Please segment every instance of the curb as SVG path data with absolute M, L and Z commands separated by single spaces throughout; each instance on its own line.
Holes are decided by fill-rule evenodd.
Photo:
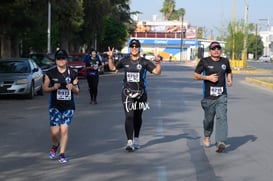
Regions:
M 266 82 L 258 79 L 257 78 L 253 78 L 247 77 L 245 79 L 246 82 L 257 85 L 267 88 L 268 88 L 273 90 L 273 83 Z

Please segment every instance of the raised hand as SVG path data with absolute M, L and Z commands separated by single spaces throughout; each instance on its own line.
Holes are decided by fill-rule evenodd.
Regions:
M 108 58 L 112 58 L 114 53 L 114 47 L 111 49 L 108 45 L 108 50 L 107 55 L 110 57 Z

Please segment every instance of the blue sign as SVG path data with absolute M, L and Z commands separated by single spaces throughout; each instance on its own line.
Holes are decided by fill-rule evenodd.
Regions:
M 160 46 L 164 45 L 168 46 L 169 45 L 175 45 L 180 46 L 181 44 L 181 40 L 179 39 L 145 39 L 142 38 L 138 39 L 142 45 L 162 45 Z M 194 39 L 195 40 L 191 40 L 183 39 L 183 45 L 186 46 L 198 46 L 198 40 Z M 129 43 L 130 39 L 129 41 L 128 39 L 128 45 Z

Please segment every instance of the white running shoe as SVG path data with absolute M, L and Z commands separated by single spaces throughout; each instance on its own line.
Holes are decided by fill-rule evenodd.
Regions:
M 226 146 L 224 142 L 219 142 L 216 144 L 217 150 L 216 148 L 216 152 L 220 153 L 224 151 L 223 150 L 227 147 Z
M 135 150 L 133 143 L 133 141 L 132 140 L 128 140 L 127 146 L 126 146 L 125 150 L 128 150 L 126 151 L 131 152 Z
M 203 145 L 206 147 L 210 147 L 210 138 L 209 137 L 205 137 L 203 140 Z

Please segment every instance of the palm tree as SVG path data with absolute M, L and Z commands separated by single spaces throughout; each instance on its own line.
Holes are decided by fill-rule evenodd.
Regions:
M 175 9 L 175 1 L 173 0 L 164 0 L 163 4 L 163 8 L 159 11 L 163 14 L 164 18 L 164 20 L 170 20 L 170 18 L 172 15 Z

